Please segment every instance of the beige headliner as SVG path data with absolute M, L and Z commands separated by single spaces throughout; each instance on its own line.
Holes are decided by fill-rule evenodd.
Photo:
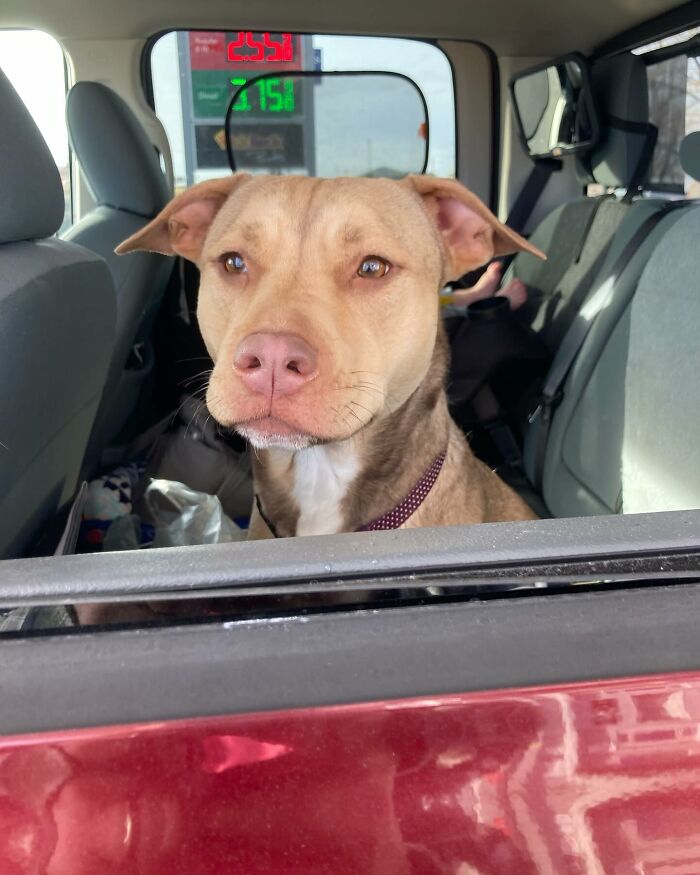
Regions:
M 34 27 L 49 31 L 59 38 L 88 39 L 118 39 L 146 37 L 163 30 L 175 28 L 237 28 L 291 30 L 306 32 L 357 33 L 474 39 L 491 46 L 499 55 L 550 55 L 574 49 L 588 51 L 607 38 L 678 5 L 678 0 L 479 0 L 325 0 L 254 0 L 248 4 L 227 0 L 2 0 L 0 7 L 0 27 Z

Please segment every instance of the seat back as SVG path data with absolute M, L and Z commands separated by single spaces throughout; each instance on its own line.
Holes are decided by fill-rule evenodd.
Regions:
M 141 252 L 125 260 L 113 254 L 115 247 L 150 221 L 170 199 L 171 193 L 155 149 L 129 106 L 111 89 L 101 83 L 82 81 L 74 85 L 67 96 L 66 113 L 70 140 L 96 206 L 64 234 L 64 239 L 84 246 L 104 258 L 112 274 L 117 294 L 117 327 L 113 355 L 103 399 L 90 443 L 90 454 L 96 455 L 115 438 L 133 410 L 143 383 L 152 366 L 149 334 L 173 266 L 173 259 L 158 254 Z
M 504 279 L 520 278 L 529 288 L 528 302 L 517 312 L 517 316 L 536 331 L 553 354 L 580 308 L 605 257 L 613 237 L 625 217 L 628 205 L 621 198 L 607 197 L 597 199 L 583 197 L 557 207 L 531 232 L 530 241 L 548 254 L 546 263 L 526 253 L 517 254 Z M 588 179 L 610 188 L 626 189 L 635 176 L 648 136 L 648 100 L 646 67 L 638 56 L 627 54 L 600 62 L 593 69 L 593 85 L 600 107 L 604 124 L 601 143 L 586 161 Z
M 693 255 L 700 235 L 700 204 L 691 203 L 666 215 L 642 244 L 613 288 L 609 303 L 596 319 L 565 384 L 563 402 L 554 414 L 546 453 L 543 494 L 550 511 L 558 517 L 620 512 L 632 513 L 700 508 L 700 444 L 696 438 L 700 405 L 700 382 L 697 378 L 697 326 L 700 322 L 700 280 Z M 696 177 L 700 168 L 700 135 L 692 135 L 685 141 L 682 153 L 685 172 Z M 654 209 L 654 202 L 635 205 L 630 220 Z
M 53 238 L 63 219 L 64 199 L 60 175 L 38 128 L 4 74 L 0 71 L 0 280 L 0 462 L 0 558 L 18 557 L 28 550 L 52 516 L 73 493 L 105 381 L 113 341 L 116 312 L 113 286 L 105 262 L 78 246 Z

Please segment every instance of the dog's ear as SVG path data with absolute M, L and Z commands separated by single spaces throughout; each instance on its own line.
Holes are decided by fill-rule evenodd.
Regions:
M 192 186 L 169 202 L 155 219 L 120 244 L 114 251 L 119 254 L 142 250 L 171 255 L 176 254 L 197 263 L 207 233 L 218 211 L 235 188 L 250 175 L 239 173 L 231 176 L 208 181 Z
M 521 251 L 527 252 L 544 259 L 545 255 L 536 247 L 501 222 L 477 196 L 456 180 L 412 175 L 406 181 L 421 195 L 425 207 L 433 220 L 442 239 L 448 259 L 445 280 L 454 280 L 486 263 L 493 257 Z

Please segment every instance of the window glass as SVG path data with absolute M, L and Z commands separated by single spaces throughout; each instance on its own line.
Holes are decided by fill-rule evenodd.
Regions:
M 65 208 L 64 221 L 59 233 L 71 224 L 71 193 L 69 151 L 65 112 L 66 81 L 64 57 L 60 46 L 54 38 L 43 32 L 27 30 L 2 30 L 0 34 L 0 65 L 29 110 L 48 145 L 60 172 L 65 198 Z
M 164 124 L 171 146 L 177 189 L 229 172 L 224 139 L 223 121 L 229 101 L 238 86 L 258 75 L 272 71 L 317 70 L 366 70 L 399 73 L 410 77 L 423 92 L 429 109 L 430 143 L 427 172 L 443 176 L 455 175 L 455 115 L 452 70 L 444 53 L 434 45 L 418 41 L 390 38 L 324 36 L 236 31 L 180 31 L 167 34 L 157 41 L 151 53 L 151 70 L 156 113 Z M 272 141 L 289 144 L 295 154 L 308 150 L 312 135 L 314 103 L 313 91 L 302 90 L 282 102 L 251 89 L 240 110 L 248 110 L 243 130 L 248 129 L 249 148 L 267 148 Z M 293 172 L 309 172 L 301 161 Z M 372 102 L 369 94 L 366 109 L 371 112 Z
M 653 62 L 651 57 L 647 70 L 649 93 L 650 121 L 658 128 L 658 137 L 650 174 L 650 188 L 688 194 L 694 196 L 700 195 L 697 183 L 684 175 L 679 158 L 679 144 L 688 132 L 700 130 L 700 59 L 697 55 L 697 38 L 700 33 L 699 27 L 647 45 L 635 51 L 636 54 L 645 55 L 655 51 L 684 43 L 693 37 L 695 48 L 690 52 Z

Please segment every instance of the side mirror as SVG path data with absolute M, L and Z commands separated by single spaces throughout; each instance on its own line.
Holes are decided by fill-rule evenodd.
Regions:
M 407 76 L 385 72 L 308 72 L 270 73 L 241 81 L 228 106 L 225 124 L 226 147 L 231 170 L 295 173 L 327 177 L 352 176 L 383 176 L 393 178 L 423 173 L 427 165 L 429 140 L 427 103 L 419 87 Z
M 573 53 L 518 73 L 510 82 L 510 88 L 513 108 L 523 148 L 531 158 L 554 158 L 589 150 L 595 147 L 600 137 L 600 121 L 587 61 L 581 54 Z

